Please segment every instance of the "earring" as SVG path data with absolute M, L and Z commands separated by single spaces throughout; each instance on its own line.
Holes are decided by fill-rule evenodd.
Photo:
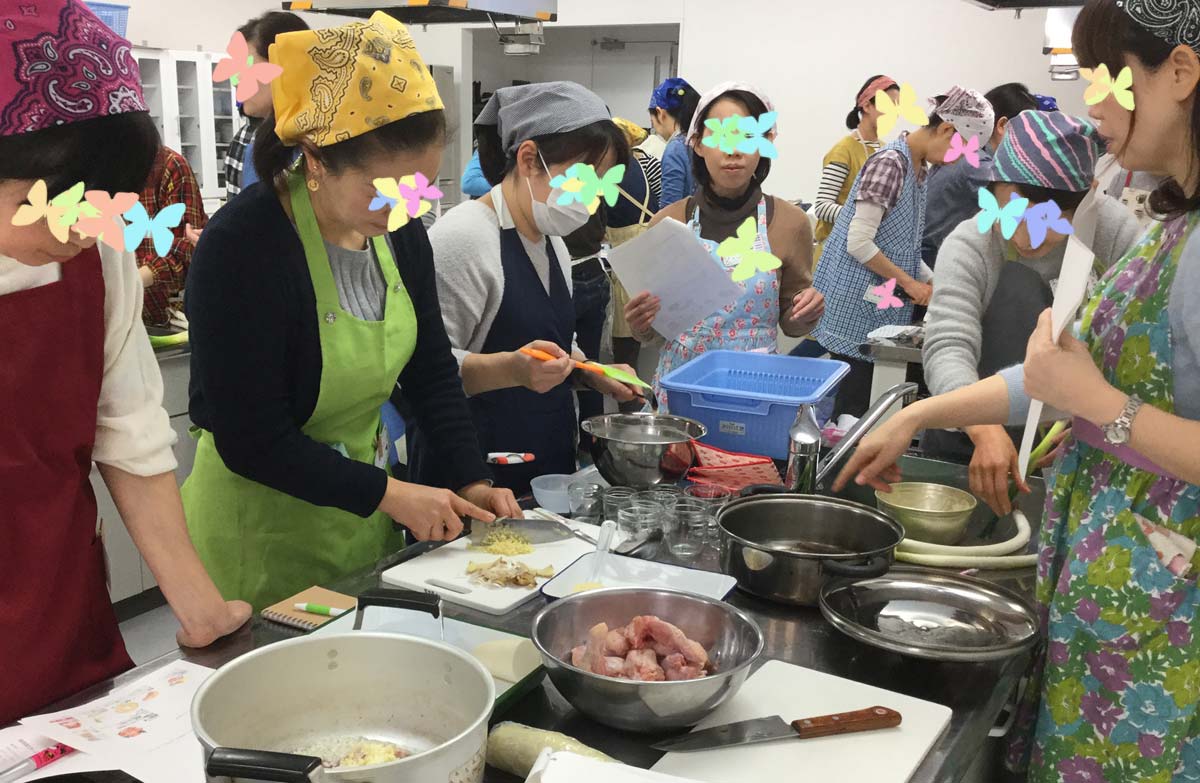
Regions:
M 309 191 L 314 192 L 318 191 L 320 186 L 318 181 L 312 178 L 309 178 L 306 183 Z

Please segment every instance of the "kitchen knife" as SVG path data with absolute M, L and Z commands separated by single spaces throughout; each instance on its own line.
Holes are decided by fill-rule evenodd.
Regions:
M 796 720 L 790 723 L 778 716 L 744 721 L 697 731 L 679 738 L 664 741 L 651 746 L 657 750 L 668 752 L 693 752 L 788 739 L 806 739 L 899 727 L 902 720 L 901 714 L 885 707 L 876 706 L 864 710 Z

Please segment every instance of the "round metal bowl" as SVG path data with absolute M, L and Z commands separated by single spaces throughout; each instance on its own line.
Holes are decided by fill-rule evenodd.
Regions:
M 892 492 L 886 493 L 876 490 L 875 495 L 879 509 L 902 524 L 909 539 L 933 544 L 954 545 L 960 543 L 978 503 L 977 498 L 970 493 L 945 485 L 920 482 L 900 482 L 892 485 Z
M 533 621 L 532 640 L 540 652 L 550 678 L 562 696 L 578 710 L 601 724 L 622 730 L 654 734 L 693 726 L 734 695 L 742 687 L 755 661 L 761 656 L 764 646 L 763 632 L 751 618 L 724 602 L 689 593 L 665 589 L 611 588 L 576 594 L 548 605 Z M 703 645 L 716 667 L 715 673 L 697 680 L 669 682 L 639 682 L 598 675 L 569 664 L 571 649 L 587 640 L 590 628 L 603 621 L 613 628 L 623 626 L 639 615 L 654 615 L 677 626 L 691 639 Z
M 973 662 L 1005 659 L 1032 647 L 1038 639 L 1039 627 L 1037 613 L 1031 605 L 1013 592 L 981 579 L 914 569 L 896 569 L 884 577 L 852 583 L 829 584 L 821 591 L 820 608 L 826 619 L 842 632 L 866 644 L 905 655 L 941 661 Z
M 843 499 L 782 493 L 745 496 L 723 506 L 717 517 L 721 535 L 721 571 L 735 578 L 741 590 L 764 599 L 797 605 L 816 606 L 822 586 L 831 579 L 857 579 L 881 576 L 893 565 L 895 547 L 905 538 L 905 530 L 898 522 L 873 508 Z
M 643 413 L 639 414 L 612 414 L 590 418 L 583 422 L 582 429 L 592 436 L 591 456 L 602 477 L 613 486 L 625 486 L 642 489 L 658 485 L 677 482 L 692 466 L 695 457 L 690 441 L 706 436 L 707 430 L 704 425 L 691 419 L 659 414 Z

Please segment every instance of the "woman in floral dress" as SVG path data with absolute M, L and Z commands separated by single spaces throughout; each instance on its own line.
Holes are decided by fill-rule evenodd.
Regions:
M 1029 780 L 1098 783 L 1200 781 L 1200 590 L 1196 587 L 1200 565 L 1200 313 L 1191 303 L 1200 295 L 1200 110 L 1195 95 L 1200 79 L 1199 0 L 1090 0 L 1075 23 L 1074 50 L 1083 67 L 1105 66 L 1116 81 L 1089 112 L 1124 168 L 1169 176 L 1151 200 L 1161 218 L 1104 278 L 1083 313 L 1079 340 L 1068 332 L 1055 345 L 1048 310 L 1030 341 L 1025 363 L 974 385 L 910 406 L 865 440 L 838 480 L 883 487 L 899 475 L 894 463 L 919 429 L 1024 422 L 1030 397 L 1045 402 L 1052 417 L 1073 417 L 1073 435 L 1056 467 L 1039 542 L 1038 588 L 1044 644 L 1040 649 L 1009 754 L 1013 769 L 1029 768 Z M 1133 78 L 1130 95 L 1118 77 L 1127 66 Z

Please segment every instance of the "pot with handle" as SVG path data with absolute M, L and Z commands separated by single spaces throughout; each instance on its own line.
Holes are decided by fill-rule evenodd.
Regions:
M 192 727 L 203 749 L 208 782 L 274 781 L 293 783 L 328 781 L 368 781 L 382 783 L 481 783 L 485 762 L 487 727 L 495 700 L 495 681 L 475 658 L 448 644 L 394 634 L 355 632 L 337 635 L 296 638 L 261 648 L 223 666 L 200 687 L 191 706 Z M 366 766 L 327 768 L 308 750 L 349 743 L 358 738 L 393 743 L 411 755 Z M 360 595 L 360 609 L 367 604 L 412 606 L 398 591 L 386 590 Z
M 904 529 L 899 523 L 875 509 L 843 499 L 820 496 L 789 494 L 782 486 L 761 486 L 746 487 L 740 498 L 726 505 L 718 514 L 722 571 L 736 579 L 740 589 L 758 597 L 789 604 L 817 606 L 822 586 L 831 579 L 868 579 L 886 574 L 894 561 L 894 549 L 904 538 Z

